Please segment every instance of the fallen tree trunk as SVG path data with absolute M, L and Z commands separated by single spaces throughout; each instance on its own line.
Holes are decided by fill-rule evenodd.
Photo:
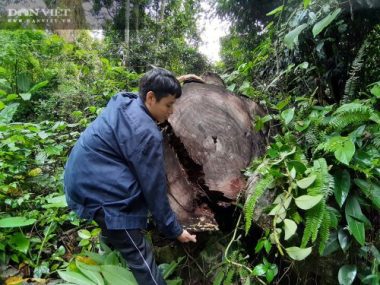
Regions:
M 184 226 L 196 230 L 210 230 L 218 228 L 210 204 L 226 207 L 236 202 L 239 194 L 246 189 L 247 182 L 241 171 L 248 166 L 252 159 L 262 154 L 265 148 L 265 140 L 264 135 L 253 130 L 252 123 L 253 116 L 264 113 L 260 107 L 252 101 L 244 99 L 231 93 L 221 84 L 215 85 L 216 80 L 211 76 L 211 83 L 186 83 L 183 87 L 183 94 L 175 104 L 175 110 L 164 129 L 166 134 L 165 145 L 165 156 L 169 187 L 169 202 Z M 210 79 L 210 74 L 207 74 L 206 80 Z

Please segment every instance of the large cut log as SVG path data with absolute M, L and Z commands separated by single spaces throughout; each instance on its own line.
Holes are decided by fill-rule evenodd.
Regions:
M 169 187 L 169 200 L 172 207 L 183 224 L 188 225 L 196 223 L 204 226 L 216 225 L 210 205 L 225 206 L 235 202 L 239 193 L 246 188 L 246 180 L 242 174 L 242 170 L 247 167 L 252 159 L 262 154 L 265 147 L 265 140 L 262 134 L 254 131 L 252 127 L 252 118 L 258 114 L 262 115 L 263 111 L 253 101 L 244 99 L 231 93 L 221 84 L 215 85 L 215 81 L 209 83 L 184 83 L 182 96 L 175 102 L 174 111 L 165 129 L 166 134 L 165 147 L 165 156 Z

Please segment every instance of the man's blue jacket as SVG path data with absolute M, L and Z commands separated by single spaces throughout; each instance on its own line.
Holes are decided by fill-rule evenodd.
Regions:
M 154 119 L 151 115 L 140 97 L 132 93 L 121 92 L 113 97 L 98 118 L 93 121 L 81 135 L 71 152 L 65 168 L 64 179 L 65 194 L 69 207 L 77 213 L 81 218 L 93 219 L 95 212 L 100 209 L 104 210 L 107 229 L 145 229 L 147 225 L 147 215 L 149 209 L 159 230 L 170 238 L 174 238 L 182 234 L 182 229 L 174 213 L 170 207 L 167 196 L 167 184 L 163 154 L 162 135 Z

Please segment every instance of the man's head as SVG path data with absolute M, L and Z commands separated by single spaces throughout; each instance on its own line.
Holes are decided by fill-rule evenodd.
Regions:
M 181 87 L 179 82 L 172 73 L 164 69 L 160 68 L 154 68 L 145 74 L 140 81 L 139 88 L 139 94 L 152 116 L 159 122 L 164 122 L 173 112 L 173 105 L 176 99 L 180 97 L 182 93 Z

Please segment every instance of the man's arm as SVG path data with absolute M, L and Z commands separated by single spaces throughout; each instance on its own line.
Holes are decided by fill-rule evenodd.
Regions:
M 196 237 L 194 235 L 190 235 L 187 231 L 182 229 L 174 213 L 170 207 L 167 195 L 167 184 L 164 163 L 162 143 L 160 139 L 148 134 L 144 140 L 139 150 L 135 152 L 131 160 L 135 174 L 136 174 L 141 187 L 149 209 L 157 223 L 158 229 L 170 238 L 177 238 L 180 242 L 196 241 Z

